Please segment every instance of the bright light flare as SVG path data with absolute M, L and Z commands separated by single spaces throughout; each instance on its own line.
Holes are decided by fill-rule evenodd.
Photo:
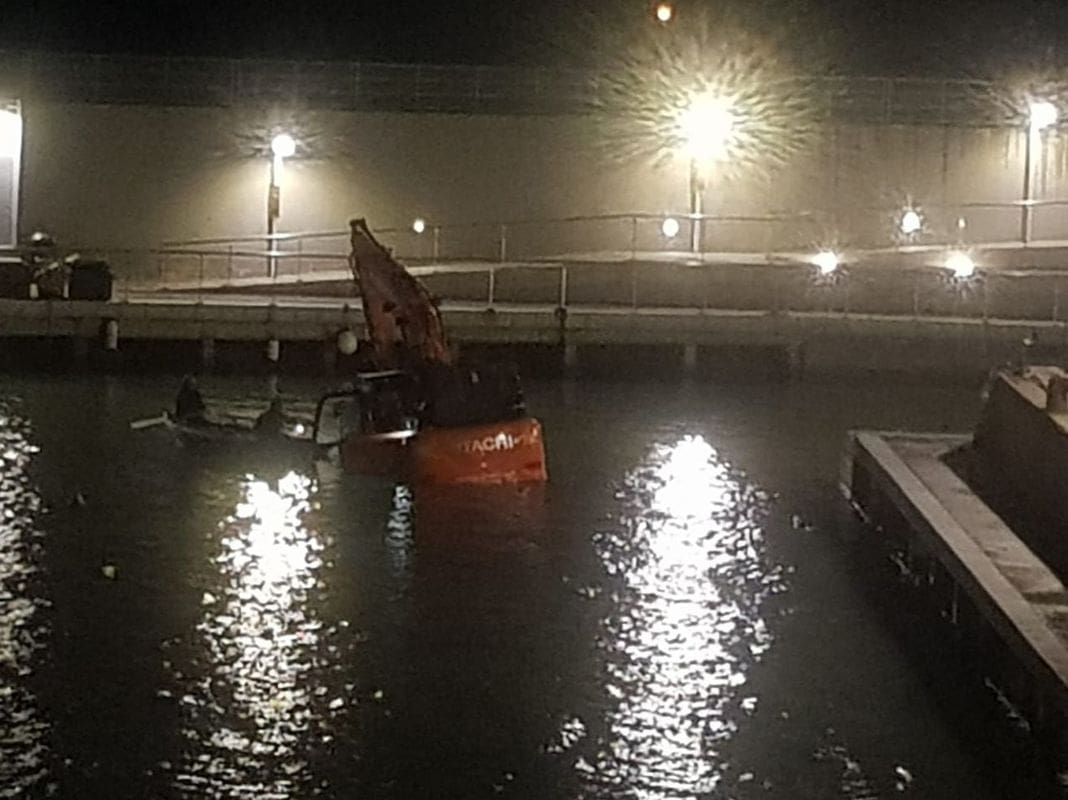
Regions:
M 273 137 L 271 144 L 271 150 L 274 156 L 281 158 L 287 158 L 293 156 L 295 152 L 296 146 L 295 140 L 289 134 L 281 133 Z
M 921 215 L 913 209 L 907 209 L 902 215 L 899 223 L 902 234 L 910 236 L 920 232 L 923 226 L 923 221 Z
M 1058 119 L 1058 111 L 1056 107 L 1053 103 L 1046 101 L 1032 101 L 1029 106 L 1029 125 L 1032 133 L 1036 133 L 1055 124 Z
M 665 238 L 672 239 L 678 235 L 680 231 L 680 224 L 676 218 L 667 218 L 662 222 L 661 231 Z
M 840 259 L 837 253 L 829 250 L 823 250 L 818 253 L 812 258 L 812 262 L 818 269 L 821 275 L 830 275 L 837 271 L 840 265 Z
M 669 3 L 664 2 L 659 4 L 656 8 L 656 17 L 659 22 L 665 24 L 669 23 L 674 17 L 674 7 Z
M 426 228 L 426 224 L 425 220 L 421 218 L 418 218 L 413 221 L 412 226 L 412 230 L 417 234 L 422 234 Z
M 692 97 L 689 103 L 679 114 L 677 121 L 678 131 L 686 145 L 689 155 L 700 162 L 720 161 L 726 157 L 736 122 L 736 117 L 730 100 L 712 91 L 705 91 Z
M 945 266 L 957 279 L 966 279 L 972 277 L 976 271 L 976 266 L 972 258 L 965 253 L 958 251 L 953 251 L 946 259 Z
M 18 157 L 21 151 L 22 133 L 22 118 L 20 114 L 14 111 L 2 110 L 0 114 L 0 157 L 14 158 Z

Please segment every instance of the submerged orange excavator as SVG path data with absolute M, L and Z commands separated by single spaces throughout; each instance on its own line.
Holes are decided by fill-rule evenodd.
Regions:
M 548 479 L 541 424 L 527 414 L 516 371 L 499 366 L 469 365 L 457 359 L 449 346 L 439 310 L 429 292 L 374 237 L 364 219 L 352 220 L 350 265 L 361 294 L 373 371 L 357 373 L 354 389 L 323 396 L 317 410 L 314 437 L 319 444 L 337 444 L 346 471 L 377 474 L 401 474 L 421 484 L 542 482 Z

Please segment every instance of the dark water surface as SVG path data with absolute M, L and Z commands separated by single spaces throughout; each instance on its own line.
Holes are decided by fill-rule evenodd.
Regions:
M 957 723 L 864 594 L 846 548 L 835 533 L 842 511 L 836 484 L 844 433 L 850 426 L 969 430 L 979 406 L 975 387 L 894 382 L 788 386 L 545 384 L 529 387 L 531 405 L 546 425 L 552 481 L 543 491 L 415 493 L 405 487 L 347 477 L 307 461 L 182 448 L 164 431 L 129 432 L 129 420 L 158 414 L 175 389 L 174 379 L 36 376 L 4 379 L 0 387 L 0 797 L 303 798 L 307 797 L 786 798 L 993 798 Z M 215 378 L 207 391 L 237 396 L 254 384 Z

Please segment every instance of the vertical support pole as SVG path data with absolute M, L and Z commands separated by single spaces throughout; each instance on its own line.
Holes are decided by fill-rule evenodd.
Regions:
M 572 343 L 566 343 L 564 349 L 564 363 L 565 369 L 570 370 L 576 368 L 578 364 L 578 348 L 576 344 Z
M 683 368 L 686 373 L 693 373 L 696 369 L 698 358 L 698 346 L 694 343 L 684 345 L 683 358 Z
M 82 336 L 75 336 L 71 338 L 72 352 L 77 367 L 82 368 L 86 367 L 88 363 L 89 343 L 89 339 Z
M 798 381 L 803 380 L 806 366 L 806 350 L 804 342 L 794 342 L 789 345 L 787 349 L 787 353 L 789 365 L 789 372 L 791 380 Z
M 272 338 L 268 340 L 266 347 L 266 358 L 273 364 L 277 364 L 280 358 L 280 341 L 276 338 Z
M 209 337 L 201 340 L 201 360 L 202 368 L 206 371 L 210 371 L 214 369 L 216 361 L 216 344 L 214 339 Z
M 338 359 L 338 345 L 337 340 L 333 337 L 328 336 L 324 339 L 322 352 L 323 362 L 323 367 L 327 374 L 333 374 L 336 370 Z
M 941 162 L 941 199 L 943 211 L 943 224 L 948 226 L 949 180 L 949 157 L 950 127 L 948 123 L 943 126 Z M 943 84 L 943 98 L 946 90 L 944 82 Z
M 633 216 L 630 218 L 631 226 L 631 233 L 630 242 L 631 258 L 632 260 L 636 258 L 638 231 L 638 220 L 637 216 Z
M 499 261 L 504 262 L 507 258 L 507 226 L 502 224 L 499 228 Z
M 104 346 L 107 351 L 117 351 L 119 342 L 119 325 L 117 320 L 113 319 L 106 320 L 104 331 Z
M 1059 306 L 1060 284 L 1060 280 L 1055 277 L 1054 283 L 1052 318 L 1054 322 L 1059 321 Z
M 568 271 L 566 265 L 562 265 L 560 269 L 559 302 L 559 308 L 563 309 L 567 307 L 568 279 Z
M 441 230 L 440 226 L 435 226 L 433 229 L 433 249 L 432 253 L 434 262 L 437 262 L 440 257 L 440 238 Z
M 689 184 L 691 227 L 691 253 L 700 253 L 702 245 L 702 222 L 700 218 L 702 211 L 702 189 L 698 166 L 696 158 L 691 158 L 689 172 Z
M 228 283 L 232 283 L 234 275 L 233 276 L 234 258 L 234 248 L 232 244 L 228 245 L 227 270 L 227 277 Z
M 1029 128 L 1025 133 L 1025 148 L 1021 216 L 1021 243 L 1026 246 L 1030 240 L 1031 230 L 1031 183 L 1032 163 L 1032 144 L 1038 133 Z
M 303 238 L 297 238 L 297 279 L 300 280 L 302 276 L 303 260 Z
M 631 273 L 630 277 L 631 281 L 630 292 L 631 305 L 632 309 L 636 309 L 637 305 L 637 266 L 636 262 L 632 261 L 631 266 Z
M 487 305 L 490 309 L 494 306 L 495 294 L 495 269 L 491 267 L 488 271 L 488 288 Z

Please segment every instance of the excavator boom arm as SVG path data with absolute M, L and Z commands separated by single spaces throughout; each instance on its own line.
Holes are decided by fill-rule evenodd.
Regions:
M 363 219 L 351 220 L 351 244 L 350 267 L 360 290 L 368 336 L 373 345 L 378 369 L 400 369 L 410 365 L 413 359 L 419 363 L 450 365 L 452 360 L 440 314 L 430 294 L 422 283 L 409 273 L 374 236 Z

